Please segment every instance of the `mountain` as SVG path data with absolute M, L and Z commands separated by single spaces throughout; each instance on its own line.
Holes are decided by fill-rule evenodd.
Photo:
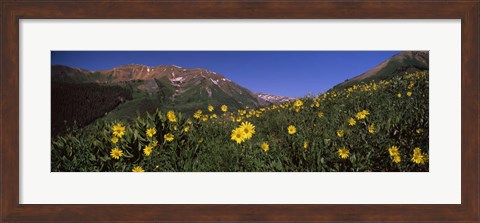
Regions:
M 99 118 L 106 120 L 123 119 L 132 119 L 147 112 L 152 113 L 156 110 L 174 110 L 189 115 L 199 109 L 205 111 L 208 105 L 212 105 L 216 108 L 214 112 L 218 114 L 220 105 L 227 105 L 230 112 L 238 109 L 263 107 L 288 101 L 292 98 L 261 93 L 256 94 L 230 80 L 221 74 L 201 68 L 184 68 L 173 65 L 150 66 L 139 64 L 129 64 L 106 70 L 93 71 L 61 65 L 51 65 L 52 95 L 52 120 L 59 119 L 52 122 L 52 135 L 60 133 L 76 122 L 79 127 L 85 126 Z M 393 56 L 370 70 L 351 79 L 337 85 L 332 89 L 348 87 L 363 82 L 376 81 L 411 72 L 429 70 L 429 51 L 405 51 Z
M 256 93 L 256 96 L 264 100 L 273 104 L 280 104 L 284 102 L 291 101 L 289 100 L 294 100 L 295 98 L 288 97 L 282 96 L 273 95 L 264 93 Z
M 372 80 L 376 81 L 386 79 L 396 75 L 401 75 L 406 72 L 411 73 L 419 71 L 429 70 L 429 51 L 405 51 L 397 54 L 384 61 L 378 65 L 368 71 L 335 86 L 334 88 L 342 87 L 349 87 L 355 84 L 363 82 L 368 82 Z
M 127 90 L 132 94 L 132 98 L 120 104 L 114 109 L 107 113 L 106 118 L 113 119 L 130 119 L 146 112 L 152 112 L 158 109 L 165 110 L 170 109 L 188 114 L 190 114 L 199 109 L 206 110 L 207 105 L 212 105 L 217 108 L 214 112 L 219 112 L 219 107 L 224 104 L 228 106 L 231 110 L 238 109 L 242 109 L 248 106 L 252 108 L 267 106 L 273 103 L 258 96 L 249 90 L 239 85 L 222 75 L 215 72 L 199 68 L 192 69 L 179 67 L 174 65 L 149 66 L 138 64 L 131 64 L 113 68 L 108 70 L 92 71 L 60 65 L 52 65 L 52 83 L 60 84 L 64 83 L 80 85 L 91 84 L 95 84 L 106 87 L 119 86 Z M 71 88 L 74 90 L 80 87 Z M 52 96 L 52 101 L 56 98 Z
M 51 66 L 51 74 L 52 82 L 56 82 L 77 83 L 89 83 L 103 81 L 108 77 L 102 75 L 98 72 L 95 72 L 79 68 L 77 68 L 61 65 L 55 65 Z
M 174 103 L 198 101 L 210 101 L 213 105 L 230 104 L 236 107 L 241 107 L 250 106 L 255 107 L 267 105 L 266 101 L 259 98 L 249 90 L 233 82 L 222 75 L 208 70 L 198 68 L 192 69 L 187 69 L 172 65 L 151 67 L 143 65 L 127 65 L 104 71 L 99 72 L 105 76 L 112 77 L 111 83 L 134 81 L 141 82 L 136 88 L 143 91 L 152 92 L 159 91 L 163 93 L 167 101 Z

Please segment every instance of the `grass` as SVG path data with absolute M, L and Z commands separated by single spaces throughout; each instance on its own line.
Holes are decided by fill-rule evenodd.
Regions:
M 419 72 L 412 74 L 398 76 L 385 80 L 333 90 L 313 98 L 307 97 L 286 103 L 256 109 L 244 108 L 239 110 L 230 108 L 226 113 L 220 112 L 220 106 L 216 104 L 214 112 L 208 112 L 206 106 L 199 107 L 203 114 L 196 116 L 175 111 L 175 121 L 164 112 L 158 111 L 137 117 L 134 121 L 118 120 L 104 120 L 84 129 L 74 130 L 64 136 L 58 137 L 52 140 L 52 171 L 131 171 L 135 168 L 153 172 L 329 172 L 363 172 L 428 171 L 429 114 L 428 107 L 428 72 Z M 238 142 L 232 139 L 232 131 L 239 128 L 243 131 Z M 113 147 L 122 150 L 123 154 L 117 160 L 111 154 Z M 245 133 L 245 125 L 254 125 L 254 133 Z M 146 135 L 147 129 L 156 129 L 156 134 L 151 137 Z M 124 131 L 113 131 L 113 126 L 120 125 L 125 127 Z M 296 133 L 290 134 L 288 130 L 288 126 L 296 126 Z M 153 148 L 152 152 L 148 155 L 143 151 L 147 147 Z M 165 140 L 168 133 L 175 137 L 172 141 Z M 117 136 L 118 142 L 112 142 L 112 138 L 121 133 L 121 137 Z M 133 109 L 137 104 L 130 104 Z M 144 103 L 140 100 L 134 103 Z

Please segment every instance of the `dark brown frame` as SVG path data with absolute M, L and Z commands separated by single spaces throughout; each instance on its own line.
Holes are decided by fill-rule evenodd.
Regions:
M 351 0 L 334 2 L 328 1 L 323 2 L 263 1 L 231 1 L 227 2 L 213 1 L 161 1 L 161 2 L 125 0 L 102 1 L 48 0 L 2 0 L 0 4 L 1 21 L 0 25 L 1 41 L 0 85 L 1 99 L 0 121 L 1 159 L 1 218 L 3 222 L 32 221 L 162 221 L 333 221 L 460 221 L 479 222 L 479 59 L 479 28 L 480 4 L 478 0 L 455 1 L 378 1 L 372 0 L 361 2 Z M 19 203 L 19 19 L 149 19 L 153 18 L 166 19 L 313 19 L 462 19 L 461 103 L 461 205 L 455 205 L 23 205 Z

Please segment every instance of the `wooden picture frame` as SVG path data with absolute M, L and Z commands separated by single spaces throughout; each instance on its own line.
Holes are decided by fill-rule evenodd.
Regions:
M 49 0 L 29 1 L 4 0 L 0 4 L 1 62 L 0 66 L 1 102 L 0 118 L 1 130 L 0 134 L 1 146 L 1 218 L 3 222 L 41 221 L 47 222 L 62 221 L 203 221 L 400 221 L 450 221 L 479 222 L 479 83 L 479 31 L 480 1 L 380 1 L 305 2 L 283 1 L 161 1 L 77 1 L 71 0 L 53 1 Z M 461 19 L 461 142 L 461 204 L 409 205 L 284 205 L 93 205 L 19 205 L 19 19 Z

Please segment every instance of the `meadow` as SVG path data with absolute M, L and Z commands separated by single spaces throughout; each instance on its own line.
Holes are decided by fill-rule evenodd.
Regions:
M 200 108 L 192 115 L 185 115 L 174 110 L 158 111 L 137 117 L 134 121 L 119 120 L 111 121 L 99 121 L 83 129 L 72 128 L 65 134 L 52 139 L 51 148 L 51 169 L 55 172 L 92 172 L 96 171 L 113 172 L 119 171 L 148 172 L 361 172 L 419 172 L 429 171 L 429 135 L 429 91 L 428 72 L 418 72 L 410 74 L 400 75 L 387 80 L 372 81 L 343 88 L 335 88 L 323 94 L 301 98 L 278 105 L 260 108 L 248 108 L 232 111 L 227 105 Z

